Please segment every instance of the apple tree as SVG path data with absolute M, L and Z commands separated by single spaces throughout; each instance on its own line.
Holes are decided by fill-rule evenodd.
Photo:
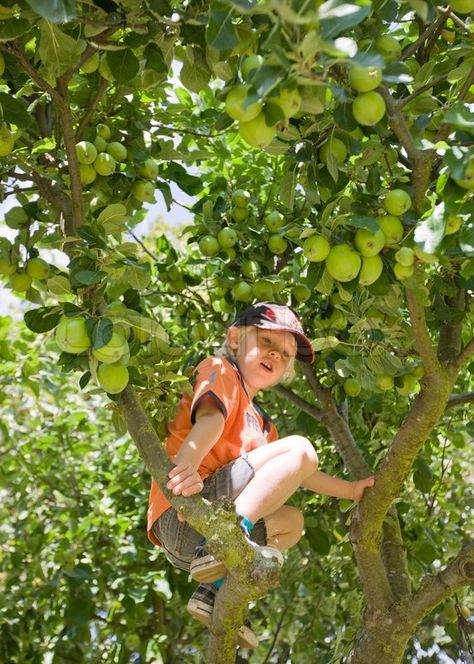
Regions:
M 280 387 L 264 397 L 283 431 L 298 428 L 319 441 L 334 469 L 358 479 L 375 472 L 376 483 L 358 507 L 330 505 L 339 526 L 316 510 L 317 499 L 305 500 L 310 517 L 298 564 L 312 566 L 308 550 L 324 555 L 340 540 L 338 594 L 350 593 L 358 614 L 344 617 L 345 634 L 330 627 L 338 607 L 330 601 L 319 622 L 335 635 L 333 656 L 348 662 L 401 662 L 415 635 L 474 579 L 474 546 L 467 538 L 462 515 L 468 510 L 464 448 L 472 431 L 462 407 L 472 401 L 468 371 L 474 348 L 471 312 L 474 234 L 472 195 L 474 189 L 472 0 L 457 0 L 448 6 L 422 0 L 378 2 L 216 0 L 210 3 L 124 0 L 95 2 L 8 0 L 0 4 L 1 105 L 0 153 L 3 196 L 17 198 L 3 220 L 12 233 L 0 239 L 0 271 L 6 286 L 31 305 L 24 322 L 32 332 L 54 338 L 60 370 L 79 376 L 78 390 L 110 395 L 117 425 L 126 425 L 150 473 L 163 486 L 170 464 L 159 442 L 181 390 L 186 389 L 192 366 L 219 341 L 238 308 L 252 301 L 273 300 L 295 306 L 318 351 L 315 365 L 302 371 L 292 386 Z M 223 559 L 230 572 L 218 596 L 209 645 L 208 662 L 235 662 L 236 634 L 248 605 L 277 584 L 277 572 L 248 549 L 238 529 L 224 526 L 235 518 L 223 504 L 210 515 L 201 498 L 171 500 L 212 543 L 212 552 Z M 180 190 L 195 198 L 184 246 L 163 233 L 142 241 L 133 230 L 158 195 L 170 210 Z M 300 608 L 317 597 L 320 569 L 305 577 Z M 306 661 L 294 634 L 287 657 Z M 52 249 L 63 252 L 68 268 L 47 259 Z M 436 644 L 436 634 L 428 629 L 426 640 Z M 276 636 L 281 628 L 269 619 Z

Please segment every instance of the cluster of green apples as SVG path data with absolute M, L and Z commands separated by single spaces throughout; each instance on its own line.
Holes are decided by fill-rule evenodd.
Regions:
M 111 335 L 109 341 L 99 348 L 93 348 L 87 324 L 86 314 L 71 316 L 62 316 L 55 330 L 55 341 L 61 351 L 74 355 L 80 355 L 88 358 L 91 374 L 96 377 L 97 383 L 109 394 L 119 394 L 129 384 L 130 347 L 129 343 L 132 339 L 140 344 L 146 344 L 151 340 L 154 331 L 158 324 L 134 310 L 129 309 L 122 301 L 118 300 L 108 304 L 103 313 L 103 318 L 111 321 L 112 326 Z
M 225 110 L 228 115 L 239 123 L 239 134 L 250 146 L 262 148 L 269 144 L 276 135 L 279 123 L 285 123 L 299 112 L 302 101 L 300 93 L 295 85 L 290 84 L 280 88 L 276 93 L 272 93 L 263 100 L 257 94 L 251 83 L 251 78 L 264 62 L 263 57 L 259 55 L 249 55 L 244 59 L 240 70 L 242 82 L 231 88 L 225 99 Z M 268 119 L 277 118 L 273 121 Z
M 82 140 L 76 144 L 76 153 L 79 164 L 80 177 L 83 185 L 88 185 L 95 181 L 97 174 L 106 177 L 113 175 L 119 169 L 124 168 L 129 157 L 127 147 L 120 141 L 112 139 L 112 130 L 107 124 L 99 123 L 96 128 L 96 135 L 94 141 Z M 155 181 L 158 175 L 159 170 L 157 162 L 152 158 L 148 158 L 136 168 L 138 177 L 132 186 L 132 193 L 137 201 L 151 203 L 155 202 Z
M 399 246 L 404 237 L 405 231 L 400 217 L 410 209 L 412 203 L 410 195 L 404 190 L 398 188 L 388 191 L 383 200 L 384 213 L 376 219 L 379 228 L 374 232 L 366 228 L 360 228 L 355 232 L 352 244 L 343 243 L 332 246 L 324 235 L 315 232 L 303 241 L 303 254 L 311 262 L 324 262 L 328 273 L 338 282 L 345 283 L 357 278 L 360 286 L 368 286 L 374 283 L 381 275 L 384 268 L 381 252 L 395 249 L 393 271 L 397 279 L 404 280 L 412 276 L 416 259 L 422 262 L 436 262 L 438 257 L 421 251 L 418 247 Z
M 377 389 L 382 392 L 395 389 L 400 395 L 407 396 L 418 393 L 420 389 L 420 385 L 419 380 L 424 376 L 424 370 L 421 365 L 417 365 L 408 371 L 397 376 L 384 373 L 377 374 L 375 381 Z M 356 377 L 349 377 L 344 380 L 343 386 L 345 394 L 350 397 L 355 397 L 359 396 L 362 390 L 362 386 Z
M 32 287 L 34 280 L 45 282 L 51 274 L 51 265 L 39 256 L 31 257 L 22 262 L 19 257 L 18 252 L 15 248 L 6 238 L 2 238 L 2 246 L 0 250 L 0 275 L 8 279 L 9 286 L 15 293 L 24 293 Z

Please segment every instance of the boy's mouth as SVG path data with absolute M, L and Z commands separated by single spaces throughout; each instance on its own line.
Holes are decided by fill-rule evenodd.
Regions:
M 267 371 L 271 372 L 273 371 L 273 367 L 270 361 L 264 361 L 260 363 Z

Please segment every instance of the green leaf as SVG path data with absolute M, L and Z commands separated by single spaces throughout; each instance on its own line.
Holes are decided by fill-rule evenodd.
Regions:
M 24 320 L 27 327 L 32 331 L 36 333 L 41 333 L 46 332 L 56 327 L 62 314 L 61 310 L 56 306 L 52 306 L 48 307 L 40 307 L 26 312 L 24 316 Z
M 98 349 L 103 347 L 111 340 L 113 332 L 113 321 L 107 318 L 103 318 L 94 321 L 91 330 L 88 329 L 93 348 Z
M 168 67 L 164 59 L 163 54 L 160 48 L 154 43 L 149 43 L 144 50 L 144 54 L 146 58 L 145 68 L 152 69 L 160 73 L 166 74 L 168 71 Z
M 459 129 L 474 134 L 474 104 L 459 101 L 453 105 L 445 115 L 443 119 L 444 123 L 454 126 Z
M 208 46 L 217 50 L 223 51 L 231 49 L 239 43 L 238 36 L 234 25 L 232 21 L 232 9 L 227 7 L 225 3 L 221 2 L 212 2 L 209 11 L 209 17 L 206 32 L 206 42 Z
M 283 176 L 280 181 L 279 197 L 284 206 L 291 211 L 294 206 L 296 186 L 296 175 L 294 171 L 290 171 Z
M 56 23 L 66 23 L 76 18 L 76 4 L 75 0 L 26 0 L 27 4 L 38 14 L 49 21 Z
M 76 281 L 80 284 L 88 286 L 100 282 L 105 276 L 103 272 L 86 270 L 80 270 L 74 273 L 74 277 Z
M 429 11 L 429 7 L 425 0 L 408 0 L 408 4 L 413 8 L 424 23 L 428 22 Z
M 316 352 L 320 351 L 334 348 L 338 346 L 340 342 L 337 337 L 331 336 L 319 338 L 312 341 L 313 348 Z
M 38 53 L 42 62 L 41 72 L 51 78 L 57 78 L 77 63 L 81 54 L 84 50 L 86 46 L 86 42 L 82 39 L 77 40 L 62 31 L 50 22 L 43 19 L 39 22 L 41 33 L 38 49 Z
M 459 234 L 459 245 L 461 249 L 466 256 L 470 257 L 474 256 L 474 223 L 470 223 L 463 226 Z
M 0 108 L 1 106 L 4 121 L 14 124 L 21 128 L 28 128 L 32 123 L 31 115 L 28 113 L 26 105 L 24 102 L 19 100 L 4 92 L 0 92 Z M 0 22 L 0 29 L 1 27 L 1 20 Z
M 317 553 L 322 556 L 326 555 L 330 552 L 331 544 L 328 536 L 326 532 L 320 528 L 307 528 L 305 535 L 312 549 Z
M 369 230 L 374 233 L 379 230 L 379 226 L 375 218 L 369 216 L 363 215 L 353 215 L 345 220 L 346 225 L 358 228 L 365 228 Z
M 26 19 L 20 18 L 16 18 L 7 20 L 3 21 L 0 21 L 0 42 L 13 40 L 19 37 L 25 33 L 31 28 L 31 24 Z
M 107 63 L 114 78 L 119 83 L 126 83 L 135 77 L 139 73 L 140 64 L 137 58 L 131 49 L 125 49 L 118 51 L 111 51 L 107 52 L 106 57 Z
M 431 490 L 435 481 L 434 475 L 429 465 L 425 462 L 420 459 L 416 461 L 415 468 L 413 475 L 413 480 L 417 489 L 423 493 L 429 493 Z
M 344 0 L 329 0 L 320 6 L 319 11 L 322 38 L 327 40 L 335 37 L 341 33 L 359 24 L 369 15 L 371 8 L 370 4 L 363 5 L 351 4 L 344 2 Z
M 210 83 L 211 73 L 204 55 L 200 48 L 188 46 L 186 49 L 186 54 L 180 74 L 180 79 L 184 86 L 192 92 L 198 93 Z
M 90 371 L 86 371 L 81 377 L 79 381 L 79 385 L 81 389 L 85 388 L 89 382 L 91 377 L 91 373 Z
M 104 210 L 102 210 L 97 219 L 97 222 L 103 226 L 105 233 L 122 233 L 125 229 L 128 216 L 126 207 L 122 203 L 109 204 Z
M 414 236 L 415 243 L 424 251 L 431 254 L 435 252 L 443 238 L 445 229 L 444 210 L 444 202 L 437 206 L 429 217 L 421 220 L 415 229 Z

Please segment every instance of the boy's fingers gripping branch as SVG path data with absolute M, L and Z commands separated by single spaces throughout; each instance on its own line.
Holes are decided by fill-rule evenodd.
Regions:
M 195 468 L 187 464 L 181 463 L 176 466 L 170 471 L 169 476 L 170 479 L 167 484 L 167 488 L 175 495 L 182 495 L 185 497 L 201 492 L 203 488 L 203 482 L 199 474 Z

